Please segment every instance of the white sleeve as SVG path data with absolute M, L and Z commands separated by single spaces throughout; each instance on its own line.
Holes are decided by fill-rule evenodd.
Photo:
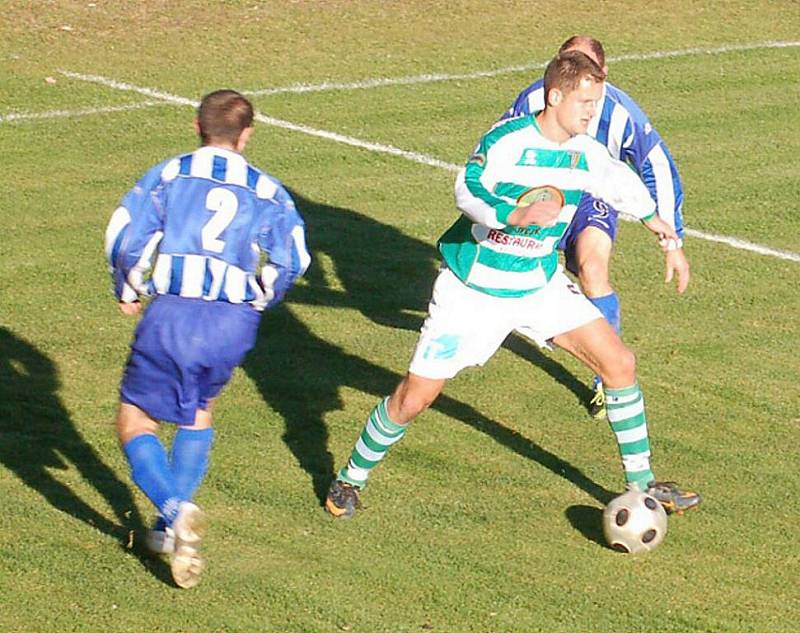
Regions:
M 489 202 L 501 203 L 499 199 L 492 200 L 487 194 L 487 200 L 484 200 L 472 193 L 466 183 L 466 168 L 461 168 L 458 173 L 455 180 L 455 200 L 457 208 L 474 222 L 491 228 L 500 229 L 507 226 L 499 221 L 497 215 L 497 206 L 493 206 Z M 505 207 L 511 206 L 506 204 Z
M 642 219 L 647 218 L 655 213 L 657 207 L 647 188 L 642 182 L 637 174 L 627 164 L 613 158 L 603 148 L 603 152 L 592 152 L 591 159 L 594 163 L 594 176 L 589 193 L 603 200 L 621 212 Z

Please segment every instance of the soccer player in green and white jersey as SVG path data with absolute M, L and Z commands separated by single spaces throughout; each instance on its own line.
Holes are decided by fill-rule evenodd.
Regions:
M 681 490 L 674 482 L 657 482 L 650 465 L 650 448 L 642 393 L 636 378 L 634 356 L 596 307 L 571 283 L 559 265 L 556 247 L 579 205 L 610 203 L 619 210 L 636 216 L 664 242 L 678 238 L 673 228 L 655 214 L 655 206 L 645 186 L 626 165 L 610 157 L 606 149 L 585 133 L 602 93 L 604 74 L 594 61 L 579 51 L 563 52 L 551 61 L 545 72 L 545 108 L 540 112 L 498 123 L 485 135 L 455 182 L 456 203 L 463 214 L 438 242 L 445 265 L 435 283 L 429 310 L 407 374 L 392 394 L 373 408 L 346 464 L 339 472 L 326 499 L 326 509 L 335 517 L 352 517 L 359 503 L 359 491 L 366 485 L 370 472 L 405 433 L 410 422 L 434 402 L 448 380 L 465 367 L 484 364 L 513 330 L 543 346 L 558 346 L 573 355 L 602 377 L 606 389 L 608 418 L 618 444 L 627 486 L 653 494 L 668 510 L 681 512 L 700 504 L 700 495 Z

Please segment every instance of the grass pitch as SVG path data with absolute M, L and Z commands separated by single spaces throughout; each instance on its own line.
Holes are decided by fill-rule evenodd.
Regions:
M 797 545 L 798 312 L 800 235 L 795 158 L 800 152 L 795 123 L 800 87 L 800 15 L 794 2 L 673 2 L 668 7 L 609 1 L 592 8 L 572 3 L 456 2 L 5 2 L 0 43 L 0 151 L 4 158 L 0 195 L 0 631 L 493 631 L 793 631 L 800 612 Z M 623 557 L 604 546 L 599 522 L 602 505 L 623 486 L 611 432 L 585 415 L 588 372 L 564 354 L 545 354 L 514 337 L 485 368 L 460 374 L 375 473 L 363 499 L 367 507 L 353 522 L 332 522 L 319 505 L 333 470 L 345 460 L 368 411 L 404 374 L 437 267 L 435 239 L 454 219 L 451 164 L 461 164 L 481 134 L 570 33 L 591 32 L 606 44 L 612 80 L 639 100 L 671 147 L 684 180 L 686 224 L 704 236 L 725 235 L 772 249 L 765 255 L 696 237 L 686 242 L 694 279 L 684 298 L 662 283 L 662 260 L 646 230 L 623 223 L 612 271 L 623 302 L 624 339 L 637 351 L 659 475 L 695 486 L 707 497 L 701 512 L 671 520 L 666 543 L 647 557 Z M 195 591 L 174 589 L 165 563 L 142 552 L 141 530 L 153 514 L 146 500 L 132 488 L 112 429 L 117 387 L 134 323 L 116 312 L 102 256 L 102 232 L 120 197 L 151 164 L 194 146 L 188 101 L 221 86 L 253 91 L 256 108 L 267 116 L 365 142 L 360 146 L 261 123 L 247 156 L 291 187 L 307 223 L 314 265 L 283 306 L 265 316 L 257 347 L 219 400 L 212 468 L 197 500 L 209 514 L 208 573 Z M 440 166 L 385 153 L 365 143 L 405 150 L 443 162 Z M 377 85 L 372 82 L 439 74 L 461 78 Z M 295 87 L 325 82 L 357 85 L 308 93 Z M 61 71 L 104 77 L 103 83 L 80 80 Z

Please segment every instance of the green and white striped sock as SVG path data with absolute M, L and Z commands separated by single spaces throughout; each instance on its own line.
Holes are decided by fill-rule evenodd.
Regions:
M 627 483 L 635 485 L 639 490 L 646 490 L 647 484 L 655 479 L 650 466 L 650 445 L 645 415 L 643 394 L 637 382 L 630 387 L 619 389 L 605 388 L 606 403 L 608 420 L 617 440 Z
M 371 412 L 347 463 L 339 472 L 337 478 L 361 489 L 365 486 L 371 470 L 377 465 L 387 452 L 390 446 L 402 439 L 407 429 L 407 425 L 400 425 L 392 421 L 389 417 L 387 409 L 389 397 L 385 397 Z

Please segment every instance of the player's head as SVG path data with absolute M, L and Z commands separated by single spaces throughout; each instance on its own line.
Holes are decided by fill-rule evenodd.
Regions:
M 252 132 L 254 113 L 251 103 L 241 94 L 232 90 L 219 90 L 208 94 L 203 98 L 197 111 L 196 130 L 202 141 L 203 145 L 216 145 L 230 148 L 238 151 L 242 151 Z
M 586 35 L 573 35 L 564 42 L 559 49 L 559 53 L 571 51 L 580 51 L 592 59 L 603 71 L 604 75 L 608 76 L 608 68 L 605 62 L 605 52 L 602 43 L 596 39 Z
M 602 69 L 588 56 L 578 51 L 568 51 L 559 54 L 547 65 L 544 76 L 545 112 L 550 122 L 558 132 L 559 139 L 585 133 L 591 120 L 595 114 L 597 104 L 602 95 L 602 85 L 605 77 Z

